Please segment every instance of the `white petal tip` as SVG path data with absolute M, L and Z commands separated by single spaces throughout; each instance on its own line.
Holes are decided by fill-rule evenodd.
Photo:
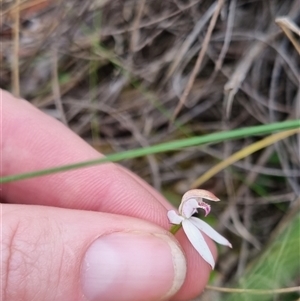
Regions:
M 212 270 L 214 270 L 215 266 L 215 262 L 211 263 L 213 262 L 208 262 L 208 263 L 211 267 Z
M 177 224 L 177 225 L 181 223 L 183 219 L 183 218 L 176 213 L 175 210 L 171 210 L 167 212 L 167 216 L 168 218 L 170 223 L 173 224 Z
M 227 239 L 226 242 L 223 243 L 223 245 L 228 247 L 231 248 L 232 248 L 232 245 Z
M 232 248 L 232 244 L 228 241 L 227 242 L 221 243 L 221 244 L 230 248 Z

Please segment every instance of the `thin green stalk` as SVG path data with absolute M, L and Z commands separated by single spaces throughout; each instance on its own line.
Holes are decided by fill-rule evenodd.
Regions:
M 172 225 L 170 229 L 170 233 L 172 233 L 174 235 L 177 233 L 182 226 L 181 224 L 177 225 Z
M 262 135 L 277 131 L 281 131 L 296 128 L 300 128 L 300 119 L 296 120 L 293 120 L 282 122 L 250 127 L 221 132 L 179 140 L 177 140 L 143 148 L 136 149 L 118 153 L 109 155 L 105 157 L 88 161 L 41 170 L 21 174 L 13 175 L 0 178 L 0 183 L 6 183 L 14 181 L 27 179 L 51 174 L 61 172 L 92 166 L 109 162 L 115 162 L 127 159 L 135 158 L 157 153 L 177 150 L 183 148 L 206 144 L 212 144 L 229 140 L 243 138 L 255 135 Z

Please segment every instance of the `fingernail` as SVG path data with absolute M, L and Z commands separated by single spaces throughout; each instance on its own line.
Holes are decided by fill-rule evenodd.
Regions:
M 86 252 L 82 266 L 82 280 L 83 292 L 86 298 L 91 301 L 117 301 L 164 300 L 176 293 L 184 282 L 186 271 L 186 263 L 184 255 L 178 245 L 174 242 L 166 235 L 130 232 L 118 232 L 103 236 L 94 241 Z

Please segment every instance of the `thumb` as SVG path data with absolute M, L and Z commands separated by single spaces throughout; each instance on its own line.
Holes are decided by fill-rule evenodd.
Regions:
M 171 235 L 163 229 L 153 224 L 133 218 L 104 213 L 56 208 L 43 206 L 31 206 L 2 204 L 2 253 L 1 283 L 3 300 L 82 301 L 117 301 L 141 301 L 168 300 L 179 290 L 185 278 L 186 264 L 183 253 Z

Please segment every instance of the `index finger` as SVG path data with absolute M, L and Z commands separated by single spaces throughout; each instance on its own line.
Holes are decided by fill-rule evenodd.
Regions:
M 162 197 L 154 196 L 151 187 L 144 183 L 131 173 L 120 166 L 112 163 L 108 163 L 92 167 L 25 180 L 10 183 L 3 185 L 2 195 L 7 202 L 27 204 L 38 204 L 78 209 L 92 210 L 115 213 L 134 216 L 166 225 L 166 219 L 157 220 L 157 216 L 165 215 L 165 207 L 171 207 Z M 6 92 L 2 91 L 2 138 L 1 142 L 2 162 L 2 176 L 15 174 L 43 169 L 98 158 L 103 156 L 62 124 L 38 110 L 25 101 L 14 98 Z M 143 202 L 139 199 L 143 196 Z
M 131 216 L 152 222 L 166 229 L 170 228 L 167 216 L 167 209 L 172 208 L 168 202 L 146 183 L 132 173 L 116 164 L 108 163 L 101 165 L 19 181 L 8 183 L 2 185 L 2 197 L 6 202 L 24 204 L 36 204 L 76 209 L 99 211 Z M 24 100 L 16 99 L 4 91 L 0 91 L 1 95 L 2 136 L 0 148 L 2 155 L 2 176 L 38 170 L 98 158 L 100 154 L 75 134 L 59 122 L 41 112 Z M 177 236 L 185 252 L 188 266 L 186 280 L 182 288 L 177 295 L 176 300 L 187 300 L 194 297 L 202 291 L 208 279 L 210 268 L 192 247 L 184 234 L 180 232 Z M 216 252 L 214 244 L 208 239 L 206 239 L 215 256 Z

